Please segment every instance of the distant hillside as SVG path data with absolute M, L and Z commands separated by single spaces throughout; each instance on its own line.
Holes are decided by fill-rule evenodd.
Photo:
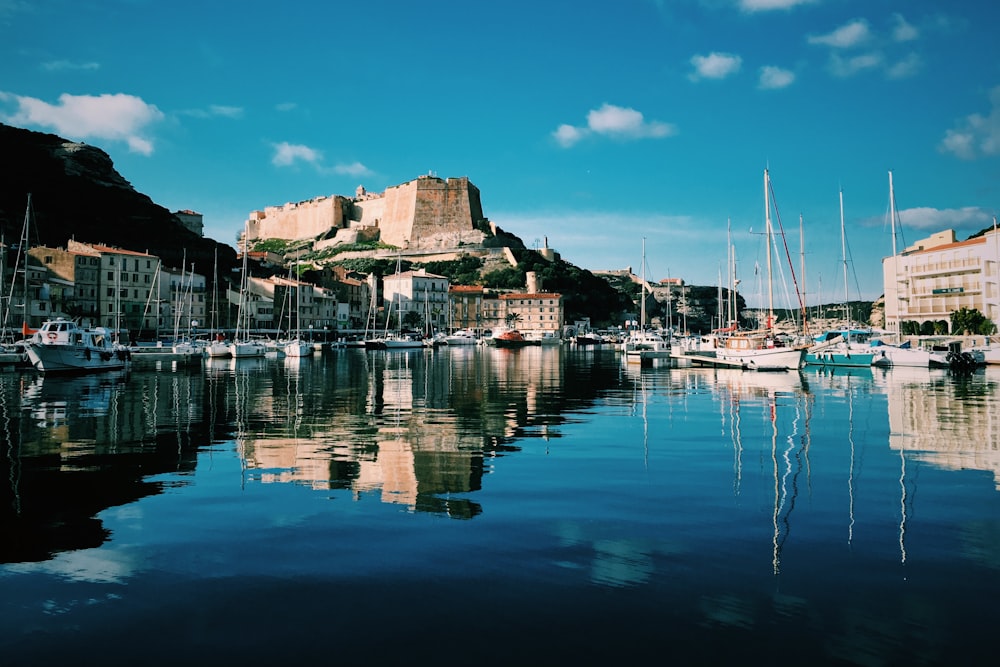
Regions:
M 54 135 L 36 132 L 0 124 L 0 154 L 6 164 L 5 175 L 0 182 L 0 229 L 7 244 L 16 243 L 22 233 L 28 194 L 32 195 L 33 217 L 29 240 L 31 244 L 64 247 L 68 239 L 111 245 L 139 252 L 147 251 L 161 257 L 167 266 L 179 266 L 185 253 L 189 263 L 194 262 L 200 272 L 210 272 L 217 247 L 220 274 L 224 275 L 237 264 L 235 248 L 199 236 L 185 228 L 171 212 L 137 191 L 116 171 L 110 158 L 104 151 L 86 144 L 72 142 Z

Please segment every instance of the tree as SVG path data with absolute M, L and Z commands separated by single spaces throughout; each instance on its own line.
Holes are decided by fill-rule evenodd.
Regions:
M 516 323 L 520 321 L 520 313 L 508 313 L 505 317 L 505 322 L 508 327 L 513 328 Z
M 997 328 L 995 324 L 987 318 L 977 309 L 971 309 L 963 307 L 958 310 L 951 313 L 951 329 L 954 334 L 970 334 L 989 335 L 995 333 Z
M 403 317 L 403 324 L 408 327 L 414 329 L 419 329 L 422 327 L 423 319 L 422 315 L 418 311 L 412 310 L 407 310 Z

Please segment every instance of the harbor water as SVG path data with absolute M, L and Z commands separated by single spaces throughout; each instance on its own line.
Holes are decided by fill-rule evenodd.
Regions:
M 994 613 L 1000 586 L 1000 368 L 965 374 L 923 369 L 807 369 L 789 373 L 630 365 L 612 348 L 563 346 L 502 349 L 475 346 L 389 351 L 331 350 L 305 358 L 206 361 L 203 368 L 165 368 L 69 377 L 0 373 L 0 650 L 2 665 L 511 664 L 715 664 L 992 665 Z

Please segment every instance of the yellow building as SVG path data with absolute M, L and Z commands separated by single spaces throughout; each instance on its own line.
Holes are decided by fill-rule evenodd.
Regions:
M 962 308 L 975 309 L 996 324 L 1000 324 L 1000 232 L 993 230 L 979 237 L 963 241 L 956 241 L 954 230 L 946 230 L 919 241 L 899 254 L 883 259 L 883 268 L 885 303 L 885 327 L 891 333 L 900 333 L 900 322 L 944 322 L 948 327 L 949 333 L 958 334 L 963 332 L 950 332 L 950 318 L 952 313 Z

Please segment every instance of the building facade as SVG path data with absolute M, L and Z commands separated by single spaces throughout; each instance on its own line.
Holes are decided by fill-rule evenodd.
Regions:
M 899 254 L 883 259 L 883 271 L 885 302 L 885 327 L 890 333 L 899 334 L 902 322 L 914 322 L 921 325 L 927 322 L 944 323 L 949 333 L 962 334 L 951 330 L 950 318 L 952 313 L 963 308 L 976 309 L 995 324 L 1000 324 L 1000 233 L 995 229 L 979 237 L 959 242 L 953 230 L 946 230 L 919 241 Z
M 383 278 L 383 292 L 384 306 L 392 323 L 402 323 L 419 321 L 425 330 L 442 331 L 446 330 L 449 311 L 449 282 L 446 277 L 428 273 L 422 269 L 388 275 Z

